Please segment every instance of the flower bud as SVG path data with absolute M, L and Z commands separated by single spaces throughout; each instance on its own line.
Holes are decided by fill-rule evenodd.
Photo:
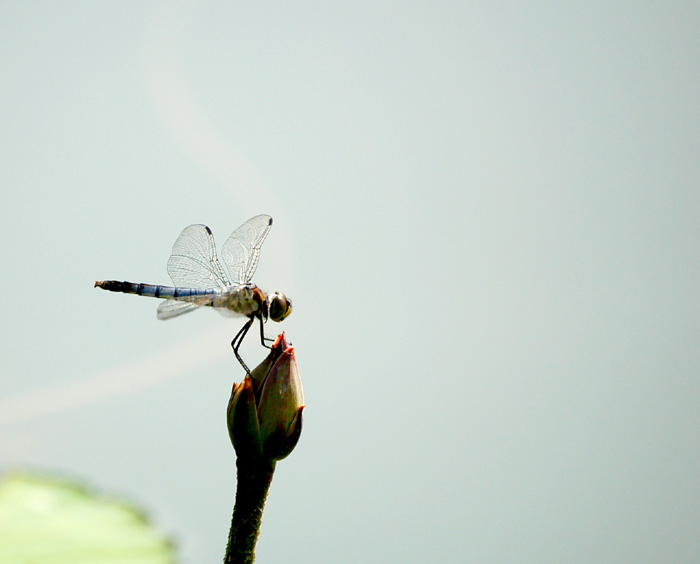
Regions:
M 282 332 L 273 344 L 269 355 L 247 376 L 241 384 L 234 384 L 227 412 L 229 435 L 238 457 L 252 459 L 263 458 L 273 462 L 285 458 L 295 447 L 301 432 L 304 403 L 304 394 L 294 351 Z

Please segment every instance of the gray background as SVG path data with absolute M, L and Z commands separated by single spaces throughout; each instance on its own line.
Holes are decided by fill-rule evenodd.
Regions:
M 165 266 L 172 244 L 183 226 L 207 223 L 221 242 L 249 216 L 267 212 L 275 218 L 255 279 L 265 290 L 284 290 L 295 302 L 294 314 L 281 325 L 267 324 L 268 334 L 284 329 L 295 346 L 306 393 L 305 429 L 295 453 L 277 466 L 258 547 L 258 562 L 694 563 L 700 560 L 699 326 L 700 6 L 697 2 L 372 2 L 342 3 L 21 2 L 0 4 L 0 133 L 2 344 L 0 431 L 2 470 L 25 467 L 82 478 L 103 493 L 124 496 L 148 510 L 158 528 L 177 542 L 182 563 L 218 562 L 223 555 L 235 489 L 234 458 L 223 419 L 232 381 L 243 377 L 228 345 L 241 323 L 204 310 L 164 323 L 155 318 L 156 301 L 93 290 L 96 278 L 169 284 Z M 265 354 L 253 337 L 241 351 L 255 365 Z

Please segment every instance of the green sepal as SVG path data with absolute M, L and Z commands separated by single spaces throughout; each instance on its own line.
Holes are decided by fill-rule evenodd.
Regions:
M 302 413 L 305 406 L 300 406 L 289 427 L 285 436 L 275 441 L 268 441 L 265 445 L 265 457 L 275 461 L 281 460 L 287 457 L 294 449 L 300 437 L 302 429 Z M 272 446 L 276 447 L 276 451 L 272 452 Z
M 247 375 L 243 382 L 235 388 L 229 404 L 228 413 L 228 428 L 231 441 L 238 457 L 261 457 L 263 452 L 261 436 L 252 381 Z

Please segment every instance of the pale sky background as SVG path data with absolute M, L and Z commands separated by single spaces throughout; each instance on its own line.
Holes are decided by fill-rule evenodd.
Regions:
M 176 236 L 190 223 L 209 224 L 220 243 L 247 218 L 262 212 L 275 217 L 254 281 L 267 290 L 282 290 L 294 300 L 294 314 L 281 325 L 267 324 L 269 334 L 285 329 L 297 352 L 307 403 L 303 433 L 295 453 L 278 465 L 263 521 L 256 562 L 355 563 L 697 563 L 700 556 L 700 2 L 309 2 L 257 4 L 238 2 L 63 2 L 0 3 L 0 182 L 2 327 L 0 397 L 0 468 L 26 467 L 82 479 L 101 492 L 122 496 L 146 509 L 158 529 L 176 541 L 181 564 L 220 562 L 224 552 L 235 491 L 234 457 L 224 422 L 231 383 L 243 377 L 228 344 L 242 322 L 202 310 L 165 323 L 156 319 L 157 301 L 93 290 L 96 278 L 168 284 L 165 264 Z M 266 355 L 253 336 L 241 351 L 253 366 Z

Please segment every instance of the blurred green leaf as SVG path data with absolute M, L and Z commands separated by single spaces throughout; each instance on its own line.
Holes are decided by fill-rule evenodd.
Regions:
M 120 501 L 97 496 L 73 482 L 23 474 L 12 474 L 4 477 L 0 483 L 0 562 L 4 564 L 118 564 L 170 564 L 175 561 L 172 544 L 149 525 L 143 513 Z

